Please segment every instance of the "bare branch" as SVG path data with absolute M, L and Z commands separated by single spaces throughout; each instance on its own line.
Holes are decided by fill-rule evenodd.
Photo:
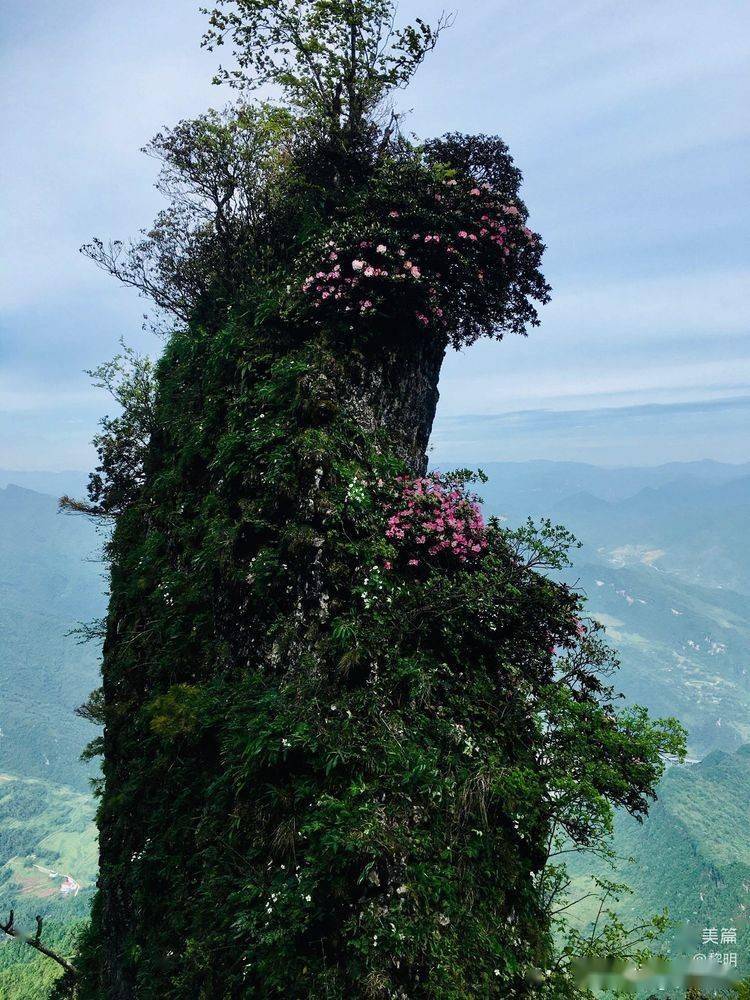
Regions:
M 17 928 L 14 921 L 14 911 L 10 910 L 8 921 L 4 923 L 0 920 L 0 930 L 8 936 L 20 941 L 59 964 L 64 970 L 74 977 L 78 976 L 77 971 L 71 962 L 43 944 L 41 940 L 43 924 L 43 919 L 40 915 L 36 915 L 36 930 L 33 936 L 25 933 Z

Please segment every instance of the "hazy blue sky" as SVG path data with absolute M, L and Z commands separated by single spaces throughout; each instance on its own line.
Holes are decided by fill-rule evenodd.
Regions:
M 750 321 L 746 302 L 749 286 L 750 8 L 745 0 L 568 0 L 455 0 L 459 18 L 402 103 L 414 109 L 410 126 L 422 136 L 456 130 L 501 133 L 527 178 L 523 194 L 548 245 L 547 272 L 556 292 L 539 328 L 528 338 L 479 345 L 447 361 L 435 440 L 435 457 L 451 460 L 558 458 L 634 464 L 705 457 L 738 461 L 750 459 Z M 198 47 L 203 22 L 192 0 L 6 0 L 0 9 L 2 141 L 0 312 L 0 467 L 61 469 L 87 467 L 96 418 L 109 404 L 90 387 L 83 370 L 114 354 L 119 337 L 156 353 L 160 343 L 140 330 L 144 302 L 97 271 L 76 249 L 93 234 L 124 238 L 148 224 L 159 204 L 151 186 L 156 166 L 137 150 L 159 127 L 229 99 L 229 94 L 210 86 L 213 59 Z M 401 10 L 435 16 L 443 2 L 407 0 Z

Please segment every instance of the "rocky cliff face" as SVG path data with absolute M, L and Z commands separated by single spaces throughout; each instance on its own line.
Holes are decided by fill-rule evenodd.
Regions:
M 401 344 L 387 341 L 359 358 L 353 359 L 348 389 L 342 386 L 344 397 L 349 396 L 347 407 L 361 427 L 372 434 L 383 428 L 387 432 L 394 452 L 402 458 L 408 471 L 415 476 L 424 475 L 427 469 L 427 450 L 439 396 L 438 387 L 439 376 L 445 352 L 445 343 L 432 335 L 423 335 L 417 338 L 407 336 Z
M 101 830 L 101 877 L 94 924 L 100 948 L 99 988 L 113 1000 L 147 997 L 158 966 L 165 963 L 172 983 L 178 982 L 187 949 L 198 947 L 205 906 L 221 914 L 220 924 L 241 912 L 230 899 L 238 861 L 259 834 L 274 843 L 294 835 L 261 816 L 224 851 L 216 829 L 214 789 L 225 771 L 225 741 L 238 725 L 248 672 L 300 693 L 314 676 L 316 690 L 329 702 L 340 696 L 341 677 L 330 677 L 330 623 L 356 601 L 350 567 L 343 567 L 334 498 L 351 485 L 343 477 L 370 476 L 378 461 L 415 477 L 427 471 L 426 450 L 435 413 L 444 345 L 412 330 L 368 349 L 345 352 L 328 344 L 280 345 L 236 330 L 230 335 L 189 334 L 170 347 L 160 369 L 161 424 L 153 440 L 146 486 L 139 503 L 122 517 L 115 538 L 111 603 L 104 663 L 104 690 L 107 712 Z M 223 788 L 219 828 L 230 828 L 249 807 L 246 794 Z M 220 967 L 212 958 L 211 989 L 225 990 Z M 272 580 L 258 564 L 270 558 L 275 562 Z M 269 844 L 266 856 L 269 864 L 276 850 Z

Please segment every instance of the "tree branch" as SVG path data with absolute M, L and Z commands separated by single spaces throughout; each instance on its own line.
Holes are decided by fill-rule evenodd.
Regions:
M 73 977 L 77 976 L 77 971 L 70 961 L 45 946 L 41 940 L 42 933 L 43 919 L 40 915 L 36 915 L 36 931 L 33 936 L 26 934 L 14 926 L 14 911 L 10 910 L 8 922 L 4 923 L 0 921 L 0 931 L 11 937 L 21 941 L 40 953 L 54 961 Z

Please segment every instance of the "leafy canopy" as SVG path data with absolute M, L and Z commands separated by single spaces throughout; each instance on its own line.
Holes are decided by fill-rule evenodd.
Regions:
M 243 89 L 255 89 L 268 83 L 280 87 L 291 105 L 328 126 L 330 133 L 350 142 L 362 129 L 363 123 L 374 116 L 393 89 L 405 87 L 429 51 L 433 49 L 448 19 L 442 15 L 434 28 L 418 18 L 412 26 L 396 27 L 396 4 L 389 0 L 230 0 L 220 0 L 213 10 L 203 9 L 209 16 L 209 27 L 202 42 L 210 51 L 230 40 L 239 66 L 231 70 L 221 68 L 216 80 Z
M 172 330 L 174 322 L 184 327 L 210 299 L 214 312 L 227 306 L 257 247 L 259 229 L 269 215 L 274 182 L 288 157 L 293 117 L 281 109 L 241 103 L 221 112 L 210 110 L 194 119 L 182 120 L 173 128 L 161 130 L 143 150 L 161 165 L 155 188 L 168 200 L 148 230 L 142 229 L 138 238 L 126 244 L 119 240 L 106 242 L 96 237 L 80 251 L 124 284 L 137 289 L 161 311 L 156 329 Z

